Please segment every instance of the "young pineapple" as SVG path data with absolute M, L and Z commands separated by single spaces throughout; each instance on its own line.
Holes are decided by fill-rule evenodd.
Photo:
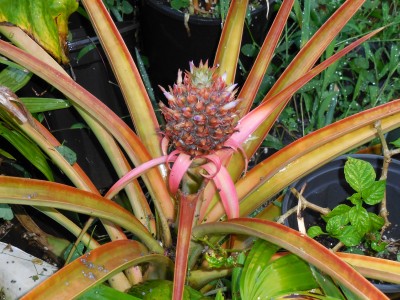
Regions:
M 215 72 L 215 68 L 209 68 L 207 63 L 200 62 L 199 67 L 195 67 L 191 61 L 190 66 L 190 72 L 187 71 L 182 79 L 182 72 L 178 70 L 178 76 L 177 83 L 167 92 L 164 88 L 160 87 L 168 100 L 169 108 L 162 103 L 160 103 L 161 110 L 167 122 L 165 130 L 165 135 L 176 149 L 193 156 L 205 155 L 222 148 L 225 141 L 230 137 L 233 132 L 238 120 L 237 115 L 237 107 L 240 101 L 235 98 L 235 85 L 227 85 L 223 76 L 218 76 Z

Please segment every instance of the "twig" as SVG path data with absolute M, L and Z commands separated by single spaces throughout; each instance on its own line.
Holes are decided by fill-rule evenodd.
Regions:
M 345 245 L 341 242 L 338 242 L 331 250 L 334 252 L 336 252 L 340 250 L 340 248 L 341 248 Z
M 331 210 L 328 208 L 323 208 L 306 200 L 295 188 L 291 188 L 291 192 L 299 199 L 301 197 L 302 206 L 301 210 L 308 208 L 318 212 L 323 215 L 324 215 L 328 214 Z M 296 205 L 278 218 L 277 223 L 283 224 L 284 220 L 288 218 L 289 216 L 297 211 L 298 207 L 298 205 Z
M 297 212 L 297 219 L 299 231 L 300 232 L 304 234 L 306 234 L 306 230 L 304 220 L 304 216 L 303 218 L 302 214 L 304 203 L 305 198 L 302 195 L 306 186 L 306 184 L 304 184 L 301 189 L 298 195 L 298 203 L 299 201 Z
M 323 215 L 324 215 L 328 214 L 331 210 L 328 208 L 324 208 L 317 205 L 308 201 L 294 188 L 292 188 L 291 191 L 298 199 L 301 198 L 303 209 L 307 208 L 318 212 Z
M 374 126 L 381 141 L 383 156 L 384 157 L 382 169 L 382 173 L 380 179 L 381 180 L 386 180 L 387 178 L 388 170 L 391 159 L 392 153 L 389 149 L 385 138 L 381 127 L 381 122 L 379 119 L 375 124 Z M 391 224 L 388 218 L 389 213 L 387 209 L 387 203 L 386 190 L 385 190 L 383 199 L 382 200 L 380 206 L 380 215 L 384 220 L 385 222 L 381 230 L 382 234 L 386 229 Z

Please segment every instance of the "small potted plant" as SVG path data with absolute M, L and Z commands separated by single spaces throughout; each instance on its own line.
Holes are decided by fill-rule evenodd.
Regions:
M 396 202 L 400 195 L 400 161 L 390 158 L 399 150 L 389 150 L 384 139 L 383 144 L 385 156 L 373 154 L 360 154 L 344 155 L 324 165 L 290 186 L 290 190 L 286 194 L 283 200 L 282 207 L 283 216 L 278 220 L 293 228 L 306 232 L 310 237 L 315 238 L 327 247 L 333 250 L 387 258 L 388 259 L 399 260 L 398 251 L 400 235 L 400 229 L 398 225 L 399 207 Z M 400 286 L 380 283 L 376 285 L 386 293 L 400 292 Z M 394 141 L 393 145 L 399 145 L 399 141 Z

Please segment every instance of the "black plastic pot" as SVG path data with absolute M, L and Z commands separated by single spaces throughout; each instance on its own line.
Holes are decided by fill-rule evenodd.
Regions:
M 321 207 L 327 207 L 332 209 L 339 204 L 349 202 L 346 198 L 353 194 L 354 192 L 344 179 L 344 165 L 348 156 L 341 156 L 330 162 L 291 185 L 293 187 L 300 191 L 303 185 L 307 184 L 305 189 L 303 195 L 308 201 L 316 204 Z M 392 225 L 385 233 L 388 238 L 400 239 L 400 227 L 399 223 L 400 215 L 400 207 L 399 203 L 400 195 L 400 161 L 393 159 L 390 165 L 388 173 L 386 193 L 387 193 L 387 206 L 389 213 L 389 219 Z M 370 162 L 373 166 L 379 179 L 383 162 L 383 157 L 378 155 L 361 154 L 351 156 Z M 310 210 L 304 210 L 303 215 L 306 228 L 316 224 L 321 219 L 319 214 Z M 297 205 L 298 201 L 296 197 L 291 193 L 287 192 L 282 203 L 282 213 L 286 213 L 291 208 Z M 390 284 L 375 284 L 379 289 L 385 293 L 396 293 L 400 292 L 400 285 Z M 285 222 L 285 225 L 298 230 L 296 214 L 292 214 Z M 375 213 L 379 213 L 376 207 Z
M 194 15 L 190 16 L 188 23 L 189 33 L 184 23 L 184 13 L 171 8 L 165 1 L 155 0 L 145 0 L 141 15 L 141 33 L 143 45 L 143 53 L 148 57 L 149 63 L 149 75 L 154 85 L 160 85 L 165 87 L 173 84 L 176 80 L 178 69 L 185 70 L 189 69 L 189 62 L 192 61 L 197 64 L 202 60 L 207 60 L 212 63 L 218 44 L 221 32 L 221 19 L 209 18 Z M 269 16 L 267 19 L 267 4 L 251 13 L 251 17 L 252 21 L 250 25 L 251 33 L 256 42 L 260 43 L 265 36 L 269 25 Z M 250 43 L 251 41 L 248 31 L 245 28 L 243 36 L 242 43 Z M 246 67 L 251 65 L 250 61 L 242 56 Z M 237 77 L 237 83 L 241 79 Z

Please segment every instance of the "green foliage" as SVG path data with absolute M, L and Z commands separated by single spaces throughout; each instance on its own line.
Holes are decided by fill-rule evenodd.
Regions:
M 296 256 L 291 254 L 276 259 L 272 259 L 272 256 L 278 251 L 279 247 L 268 242 L 260 241 L 256 242 L 246 260 L 243 268 L 240 267 L 243 257 L 243 253 L 241 253 L 237 259 L 232 256 L 228 256 L 226 252 L 221 251 L 208 254 L 208 260 L 212 267 L 234 267 L 234 273 L 232 279 L 235 287 L 234 291 L 240 291 L 240 296 L 244 299 L 253 299 L 264 298 L 269 299 L 273 297 L 279 297 L 285 294 L 296 293 L 296 294 L 313 289 L 319 288 L 319 284 L 316 278 L 315 272 L 310 268 L 309 264 Z M 152 177 L 153 173 L 149 173 L 149 177 L 143 176 L 143 179 L 148 187 L 148 190 L 142 189 L 146 192 L 149 191 L 153 201 L 152 205 L 147 211 L 147 206 L 138 202 L 143 194 L 134 192 L 139 197 L 135 197 L 132 201 L 131 207 L 133 212 L 138 215 L 137 219 L 123 210 L 118 206 L 107 200 L 99 198 L 97 191 L 77 193 L 78 189 L 68 189 L 64 186 L 59 186 L 58 191 L 75 191 L 75 193 L 62 194 L 58 195 L 56 188 L 50 189 L 53 186 L 55 187 L 59 185 L 50 185 L 48 182 L 48 188 L 52 197 L 58 196 L 62 199 L 64 195 L 74 204 L 80 208 L 84 200 L 81 197 L 96 201 L 94 205 L 96 209 L 93 209 L 93 206 L 84 206 L 83 212 L 87 212 L 90 216 L 98 216 L 102 219 L 109 221 L 114 220 L 116 221 L 116 225 L 120 225 L 125 228 L 133 234 L 135 239 L 137 238 L 147 244 L 157 246 L 149 247 L 150 252 L 149 256 L 152 256 L 151 251 L 169 254 L 169 251 L 174 251 L 175 249 L 173 242 L 168 241 L 170 226 L 175 221 L 173 207 L 177 204 L 175 201 L 171 201 L 171 214 L 167 214 L 168 207 L 166 208 L 159 204 L 168 204 L 169 195 L 162 177 L 158 181 L 156 176 Z M 115 152 L 112 154 L 118 154 L 123 152 L 129 155 L 135 166 L 148 161 L 152 156 L 147 154 L 147 150 L 149 150 L 149 154 L 151 149 L 143 149 L 146 147 L 138 147 L 137 151 L 134 144 L 141 146 L 139 139 L 136 144 L 135 136 L 126 128 L 122 125 L 126 125 L 114 116 L 110 110 L 108 114 L 105 114 L 106 110 L 92 110 L 92 105 L 86 105 L 96 103 L 96 101 L 90 101 L 92 98 L 82 93 L 77 97 L 74 92 L 77 87 L 74 82 L 70 82 L 70 79 L 57 72 L 57 80 L 64 77 L 64 83 L 69 86 L 64 91 L 68 91 L 67 95 L 71 95 L 71 99 L 76 102 L 78 108 L 83 108 L 84 111 L 89 113 L 105 128 L 109 129 L 114 138 L 118 141 L 125 151 L 123 151 L 117 147 Z M 186 261 L 180 259 L 187 256 L 188 252 L 187 248 L 181 247 L 178 243 L 176 247 L 178 250 L 175 255 L 177 268 L 175 270 L 175 283 L 166 280 L 158 281 L 149 281 L 140 286 L 136 286 L 129 294 L 141 299 L 171 299 L 172 293 L 176 291 L 181 287 L 183 288 L 184 282 L 186 279 L 186 273 L 180 271 L 186 271 Z M 297 235 L 294 237 L 304 241 L 300 244 L 306 248 L 299 248 L 292 247 L 292 251 L 301 255 L 305 259 L 315 258 L 314 262 L 319 262 L 319 266 L 326 269 L 330 267 L 336 270 L 338 279 L 340 281 L 349 282 L 350 289 L 351 287 L 350 283 L 354 283 L 355 287 L 358 283 L 353 279 L 359 275 L 357 273 L 353 273 L 353 278 L 340 277 L 341 271 L 333 266 L 331 263 L 336 261 L 337 257 L 328 253 L 327 257 L 332 256 L 327 267 L 321 264 L 320 255 L 311 254 L 311 256 L 304 255 L 309 250 L 317 245 L 312 246 L 306 245 L 307 239 L 306 239 Z M 365 223 L 365 213 L 355 204 L 356 209 L 350 208 L 344 208 L 347 215 L 344 217 L 337 211 L 335 216 L 339 221 L 343 223 L 348 220 L 352 221 L 356 227 L 362 227 Z M 143 210 L 146 218 L 152 219 L 153 215 L 150 211 L 154 206 L 156 213 L 155 228 L 147 231 L 139 222 L 139 210 Z M 278 245 L 286 245 L 282 242 L 292 243 L 296 245 L 293 238 L 285 240 L 285 234 L 293 234 L 282 228 L 282 224 L 276 227 L 276 224 L 266 224 L 268 229 L 270 225 L 273 230 L 274 230 L 284 234 L 280 234 L 282 238 L 277 235 L 271 235 L 275 238 L 274 242 L 278 241 Z M 331 97 L 336 97 L 335 104 L 338 100 L 337 96 L 338 92 L 335 88 L 332 88 L 326 96 L 327 102 L 324 102 L 324 106 L 329 110 L 329 116 L 333 117 L 333 111 L 331 108 Z M 311 18 L 311 14 L 314 10 L 311 2 L 308 2 L 307 10 L 308 15 L 303 17 L 297 16 L 299 23 L 304 28 L 308 25 Z M 369 202 L 375 201 L 375 190 L 367 192 L 362 189 L 358 193 L 361 195 L 353 201 L 358 202 L 365 201 L 362 199 L 373 199 Z M 204 297 L 201 294 L 189 288 L 185 288 L 182 297 L 184 299 L 200 299 Z M 203 175 L 200 173 L 197 174 L 197 167 L 187 173 L 187 177 L 182 186 L 182 191 L 191 184 L 190 181 L 196 179 L 196 176 Z M 107 298 L 120 298 L 116 292 L 107 291 L 107 288 L 103 289 L 103 286 L 98 286 L 99 289 L 92 291 L 94 294 L 93 299 L 97 299 L 95 295 L 101 293 L 102 297 L 106 298 L 105 293 L 112 292 Z M 63 282 L 58 278 L 62 278 L 62 275 L 56 276 L 53 281 L 49 281 L 45 287 L 48 290 L 52 288 L 52 283 L 58 285 L 57 289 L 63 289 L 68 282 Z M 185 231 L 186 236 L 179 234 L 180 230 L 179 229 L 177 239 L 178 241 L 182 238 L 185 242 L 185 245 L 189 246 L 190 238 L 192 236 L 189 231 Z M 311 36 L 311 33 L 307 31 L 301 35 L 301 44 L 304 44 L 307 39 Z M 166 193 L 164 198 L 163 194 L 151 193 L 153 186 L 153 179 L 155 190 L 165 188 Z M 123 247 L 115 247 L 111 243 L 105 245 L 105 249 L 119 251 L 123 249 Z M 107 252 L 103 252 L 102 259 L 112 262 L 116 260 L 110 259 L 110 255 L 114 253 Z M 58 150 L 65 156 L 69 156 L 72 154 L 67 149 L 62 146 Z M 137 256 L 138 254 L 142 260 L 142 256 L 147 256 L 147 252 L 138 247 Z M 117 231 L 117 233 L 109 231 L 108 234 L 112 239 L 121 237 Z M 124 174 L 126 172 L 123 167 L 114 166 L 118 174 Z M 125 255 L 120 258 L 124 258 L 119 264 L 119 268 L 126 267 L 126 260 Z M 256 48 L 253 44 L 248 50 L 248 55 L 253 55 L 256 49 Z M 224 183 L 230 183 L 231 178 L 222 174 Z M 137 97 L 138 104 L 143 104 L 146 97 Z M 263 173 L 262 176 L 257 176 L 256 182 L 258 183 L 260 179 L 260 187 L 263 183 Z M 378 226 L 379 220 L 371 218 L 373 221 L 371 227 Z M 79 271 L 84 267 L 88 267 L 79 263 L 79 267 L 75 267 L 74 271 Z M 183 169 L 182 163 L 173 165 L 177 167 L 171 169 L 174 171 L 178 168 Z M 75 162 L 76 158 L 72 156 L 67 158 L 71 164 Z M 261 194 L 258 189 L 258 187 L 255 187 L 251 190 L 256 194 Z M 173 200 L 178 200 L 182 203 L 187 200 L 185 197 L 177 198 Z M 136 75 L 129 83 L 137 83 L 136 80 L 140 81 Z M 307 98 L 307 104 L 309 108 L 311 108 L 312 101 L 308 101 L 313 98 Z M 125 161 L 125 157 L 121 156 L 115 155 L 115 160 L 121 159 Z M 329 86 L 330 81 L 323 81 L 321 86 Z M 149 137 L 152 135 L 144 132 L 143 137 L 143 141 L 147 138 L 146 133 Z M 272 120 L 271 115 L 265 115 L 266 120 Z M 87 189 L 83 182 L 78 188 Z M 106 229 L 117 228 L 117 226 L 106 226 Z M 126 90 L 126 86 L 120 83 L 121 89 Z M 356 219 L 359 214 L 364 215 L 364 219 L 362 218 Z M 63 81 L 60 81 L 60 91 L 63 91 L 62 85 Z M 87 286 L 84 282 L 85 288 L 96 282 L 92 281 Z M 335 227 L 335 223 L 331 225 L 332 229 L 338 231 Z M 361 289 L 357 288 L 357 290 L 364 291 L 365 286 L 362 286 Z M 218 294 L 217 299 L 223 298 L 222 294 Z M 190 227 L 193 222 L 192 218 L 188 223 Z M 268 83 L 272 76 L 268 76 L 266 82 Z M 129 221 L 123 222 L 119 221 L 122 218 Z M 119 252 L 115 252 L 113 257 L 117 257 Z M 329 72 L 334 73 L 335 69 L 333 67 Z M 103 146 L 105 149 L 114 147 L 111 144 L 110 147 Z M 309 169 L 306 166 L 300 170 L 300 171 Z M 196 202 L 199 198 L 199 195 L 192 195 L 196 197 Z M 314 29 L 309 26 L 307 30 L 311 31 Z M 333 46 L 328 51 L 333 52 L 334 48 Z M 198 206 L 191 202 L 193 208 Z M 185 211 L 181 210 L 181 216 L 183 216 Z M 151 278 L 151 268 L 149 268 L 149 275 Z M 212 172 L 210 172 L 206 169 L 211 178 Z M 52 199 L 50 200 L 55 202 L 50 204 L 53 205 L 57 201 Z M 173 177 L 172 174 L 177 173 L 171 171 L 170 176 Z M 97 255 L 93 255 L 94 259 L 98 259 Z M 352 272 L 353 270 L 348 268 L 347 272 Z M 327 260 L 325 256 L 323 263 L 326 263 Z M 283 171 L 284 167 L 281 167 L 279 172 Z M 65 203 L 70 203 L 70 202 L 60 199 Z M 69 209 L 63 204 L 62 208 Z M 142 109 L 139 113 L 142 113 L 146 109 Z M 179 253 L 179 248 L 183 249 L 183 251 Z M 174 298 L 181 298 L 180 294 Z M 87 295 L 88 299 L 92 299 L 90 295 Z M 256 231 L 247 231 L 251 234 Z M 139 208 L 135 210 L 136 203 Z M 124 73 L 129 76 L 129 71 Z M 323 281 L 320 276 L 318 276 L 319 280 Z M 148 125 L 156 125 L 149 122 Z M 118 124 L 121 126 L 115 126 L 112 124 Z M 181 230 L 182 221 L 179 225 Z M 40 209 L 44 211 L 44 209 L 40 207 L 37 208 Z M 136 89 L 129 85 L 129 88 Z M 163 255 L 158 258 L 165 258 Z M 210 159 L 212 164 L 214 159 Z M 127 194 L 130 189 L 126 189 Z M 49 77 L 49 82 L 53 82 L 52 81 Z M 160 132 L 154 130 L 157 134 Z M 183 218 L 178 219 L 181 222 Z M 134 248 L 125 248 L 129 250 Z M 138 125 L 139 121 L 134 124 Z M 214 175 L 217 176 L 219 171 Z M 311 57 L 314 53 L 310 53 Z M 121 64 L 125 64 L 123 60 Z M 134 85 L 139 87 L 142 85 Z M 274 109 L 271 113 L 275 113 Z M 158 126 L 154 126 L 158 130 Z M 68 165 L 66 169 L 70 169 Z M 186 169 L 182 171 L 186 173 Z M 171 264 L 169 260 L 167 264 Z M 218 167 L 218 164 L 213 163 Z M 25 192 L 22 197 L 25 197 Z M 184 208 L 187 208 L 191 205 L 189 205 Z M 118 69 L 116 66 L 114 70 Z M 136 164 L 136 157 L 138 161 Z M 117 171 L 124 171 L 120 173 Z M 12 182 L 10 179 L 10 186 Z M 69 272 L 71 270 L 65 269 Z M 101 33 L 101 30 L 97 32 Z M 78 90 L 81 92 L 84 90 Z M 212 210 L 214 208 L 210 206 Z M 165 225 L 163 222 L 165 219 Z M 187 240 L 183 239 L 187 237 Z M 164 165 L 165 161 L 162 162 Z M 92 3 L 97 3 L 96 1 Z
M 67 63 L 68 59 L 64 50 L 63 46 L 65 42 L 64 38 L 67 34 L 68 30 L 68 18 L 78 7 L 78 2 L 74 0 L 40 1 L 40 0 L 35 1 L 23 0 L 18 1 L 18 5 L 15 5 L 15 1 L 9 0 L 2 0 L 0 3 L 1 7 L 0 16 L 0 23 L 6 23 L 16 24 L 31 36 L 44 48 L 56 58 L 60 62 Z
M 219 290 L 216 295 L 215 298 L 215 300 L 224 300 L 225 299 L 221 291 Z
M 376 172 L 370 163 L 356 158 L 349 157 L 345 164 L 344 170 L 345 178 L 347 182 L 356 193 L 347 198 L 353 205 L 340 204 L 334 208 L 331 212 L 321 217 L 326 223 L 326 233 L 318 226 L 313 226 L 308 229 L 307 234 L 313 238 L 323 234 L 327 234 L 332 237 L 339 239 L 344 245 L 349 247 L 358 245 L 363 241 L 375 251 L 379 252 L 385 249 L 386 244 L 381 241 L 380 230 L 384 224 L 384 218 L 366 210 L 362 205 L 375 205 L 380 203 L 384 196 L 386 185 L 386 180 L 376 180 Z
M 128 15 L 134 12 L 134 8 L 130 2 L 131 1 L 125 0 L 103 0 L 103 2 L 107 8 L 112 14 L 118 22 L 122 22 L 124 19 L 124 15 Z
M 400 138 L 396 140 L 390 143 L 393 145 L 397 148 L 400 148 Z
M 47 162 L 47 158 L 35 143 L 34 143 L 10 123 L 0 122 L 0 135 L 11 144 L 29 161 L 50 180 L 53 180 L 52 172 Z M 9 87 L 14 92 L 18 91 L 28 83 L 32 77 L 32 73 L 18 65 L 9 61 L 0 58 L 1 63 L 8 66 L 0 72 L 0 84 Z M 33 114 L 53 110 L 66 108 L 70 106 L 70 104 L 67 100 L 61 99 L 45 98 L 36 97 L 32 98 L 20 98 L 20 99 L 28 111 Z M 14 166 L 20 169 L 16 163 Z
M 149 300 L 167 300 L 172 299 L 173 282 L 165 280 L 150 280 L 138 285 L 133 286 L 128 292 L 128 294 L 140 299 Z M 185 286 L 183 297 L 183 300 L 190 300 L 205 299 L 201 293 L 188 286 Z
M 22 133 L 15 129 L 10 128 L 4 125 L 0 121 L 0 136 L 2 137 L 15 147 L 24 157 L 28 160 L 40 171 L 45 175 L 48 180 L 53 181 L 53 175 L 50 166 L 48 165 L 46 157 L 37 145 L 34 143 Z
M 183 8 L 188 8 L 190 4 L 190 1 L 188 0 L 172 0 L 170 3 L 172 8 L 177 10 L 181 10 Z
M 74 250 L 73 254 L 71 256 L 70 261 L 72 261 L 81 256 L 84 254 L 84 248 L 85 248 L 84 244 L 80 242 Z M 74 245 L 72 242 L 65 250 L 63 255 L 63 259 L 66 260 L 70 255 L 71 251 L 74 247 Z
M 18 66 L 10 66 L 12 65 L 8 66 L 0 72 L 0 84 L 8 87 L 14 92 L 18 91 L 21 88 L 31 79 L 32 75 L 32 73 Z M 1 58 L 0 61 L 1 63 L 5 63 L 4 62 Z
M 208 236 L 207 238 L 197 239 L 209 247 L 209 251 L 206 251 L 204 257 L 208 264 L 210 268 L 229 268 L 236 267 L 244 262 L 244 256 L 243 258 L 244 253 L 240 252 L 241 253 L 235 253 L 229 254 L 233 251 L 228 251 L 222 247 L 218 245 L 214 245 L 208 240 Z
M 231 283 L 231 292 L 232 300 L 239 300 L 241 299 L 240 294 L 240 279 L 242 274 L 243 266 L 245 262 L 246 258 L 246 256 L 244 252 L 240 252 L 237 258 L 237 266 L 232 270 Z
M 229 268 L 238 264 L 237 259 L 237 257 L 233 256 L 227 256 L 227 254 L 226 253 L 222 253 L 222 255 L 217 254 L 215 251 L 209 251 L 205 254 L 205 258 L 211 268 Z
M 31 114 L 61 109 L 70 107 L 70 102 L 66 100 L 62 99 L 50 98 L 42 98 L 38 97 L 36 98 L 26 97 L 22 97 L 24 98 L 20 98 L 20 99 L 24 104 Z
M 355 34 L 361 35 L 383 26 L 387 26 L 381 33 L 341 60 L 334 64 L 321 74 L 312 80 L 296 94 L 280 116 L 279 121 L 275 127 L 273 135 L 278 136 L 283 140 L 283 135 L 296 139 L 345 117 L 400 97 L 400 42 L 398 34 L 400 30 L 400 7 L 398 2 L 386 0 L 381 1 L 367 0 L 361 8 L 327 49 L 321 57 L 321 61 L 326 59 L 341 49 L 353 39 Z M 274 81 L 288 66 L 295 54 L 326 20 L 344 1 L 340 0 L 303 0 L 297 1 L 274 57 L 271 65 L 267 71 L 266 77 L 270 78 Z M 260 87 L 259 94 L 265 94 L 270 86 Z M 280 6 L 281 0 L 274 5 L 275 10 Z M 242 51 L 250 52 L 243 47 Z
M 0 219 L 7 220 L 9 220 L 8 221 L 13 219 L 14 215 L 10 206 L 6 204 L 0 204 Z
M 275 245 L 259 238 L 254 244 L 246 260 L 241 274 L 240 283 L 240 291 L 241 299 L 272 299 L 276 297 L 295 292 L 306 291 L 318 287 L 308 264 L 296 256 L 291 254 L 279 258 L 275 260 L 270 260 L 279 248 Z
M 64 145 L 61 145 L 57 147 L 56 146 L 56 150 L 67 160 L 69 164 L 73 165 L 77 160 L 77 156 L 75 152 L 71 149 L 68 147 Z
M 92 288 L 76 299 L 79 300 L 106 300 L 110 299 L 129 300 L 134 300 L 143 299 L 141 298 L 135 297 L 122 292 L 116 290 L 103 284 L 101 284 Z

